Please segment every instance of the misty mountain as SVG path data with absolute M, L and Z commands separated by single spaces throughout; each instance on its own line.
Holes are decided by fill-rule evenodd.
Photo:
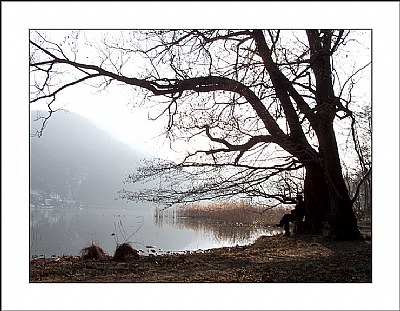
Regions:
M 97 127 L 84 117 L 68 112 L 61 111 L 52 115 L 41 137 L 30 137 L 30 189 L 37 189 L 48 194 L 52 193 L 64 198 L 68 198 L 91 205 L 100 206 L 107 206 L 121 204 L 121 200 L 115 201 L 114 199 L 117 195 L 117 191 L 128 187 L 122 183 L 126 175 L 133 172 L 144 155 L 119 141 Z M 32 111 L 31 116 L 31 133 L 35 133 L 42 123 L 35 121 L 38 111 Z

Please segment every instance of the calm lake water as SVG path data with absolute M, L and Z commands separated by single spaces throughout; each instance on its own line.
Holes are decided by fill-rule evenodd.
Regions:
M 170 252 L 187 251 L 239 245 L 245 245 L 251 243 L 261 235 L 272 235 L 280 232 L 272 228 L 257 229 L 250 227 L 238 227 L 222 225 L 189 218 L 176 218 L 169 214 L 162 217 L 155 217 L 152 209 L 141 210 L 133 208 L 119 209 L 61 209 L 57 208 L 51 209 L 35 208 L 30 210 L 30 256 L 44 257 L 67 255 L 79 255 L 81 249 L 89 245 L 93 242 L 102 247 L 108 254 L 113 255 L 117 242 L 122 243 L 126 239 L 144 255 L 151 254 L 160 254 Z

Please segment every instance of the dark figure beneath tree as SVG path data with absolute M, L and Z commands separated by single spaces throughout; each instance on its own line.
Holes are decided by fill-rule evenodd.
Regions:
M 297 195 L 296 197 L 297 203 L 295 207 L 291 212 L 290 214 L 284 214 L 279 224 L 276 224 L 277 227 L 283 227 L 285 231 L 285 235 L 290 235 L 289 227 L 289 223 L 291 222 L 298 221 L 302 221 L 305 215 L 305 210 L 306 210 L 302 195 Z

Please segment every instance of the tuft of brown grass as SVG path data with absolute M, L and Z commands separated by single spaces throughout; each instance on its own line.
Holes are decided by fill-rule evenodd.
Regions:
M 80 251 L 82 259 L 86 260 L 90 260 L 97 259 L 95 260 L 102 259 L 107 259 L 108 256 L 101 247 L 93 243 L 89 246 L 84 248 Z
M 138 259 L 140 258 L 138 251 L 132 248 L 132 246 L 128 243 L 124 243 L 119 245 L 118 245 L 115 251 L 113 258 L 115 260 Z

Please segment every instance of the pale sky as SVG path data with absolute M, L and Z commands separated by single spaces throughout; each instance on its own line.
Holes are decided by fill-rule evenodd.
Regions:
M 100 93 L 95 89 L 85 86 L 80 86 L 74 87 L 59 94 L 57 100 L 54 104 L 53 108 L 61 108 L 76 113 L 85 117 L 100 128 L 134 149 L 151 156 L 174 160 L 186 153 L 185 151 L 194 147 L 184 142 L 174 142 L 172 150 L 170 147 L 169 140 L 165 137 L 164 130 L 167 121 L 164 117 L 157 120 L 149 120 L 148 115 L 154 116 L 154 110 L 149 110 L 144 107 L 132 107 L 131 102 L 131 97 L 136 95 L 127 87 L 123 87 L 115 85 L 111 85 L 107 90 Z M 41 106 L 31 105 L 31 109 L 46 109 L 46 107 Z M 52 122 L 50 117 L 48 122 Z M 59 113 L 65 113 L 61 111 Z
M 62 91 L 57 94 L 57 99 L 52 105 L 52 109 L 56 109 L 61 108 L 81 115 L 87 118 L 98 126 L 112 135 L 119 140 L 129 145 L 133 148 L 148 155 L 168 159 L 175 160 L 194 147 L 181 141 L 174 142 L 172 150 L 170 144 L 164 133 L 164 128 L 167 124 L 167 120 L 164 116 L 157 120 L 149 120 L 149 116 L 154 117 L 156 113 L 155 109 L 148 109 L 141 107 L 140 100 L 131 87 L 121 83 L 113 82 L 104 90 L 100 92 L 98 88 L 83 84 L 75 85 Z M 80 38 L 80 43 L 78 55 L 78 60 L 84 59 L 90 63 L 96 56 L 91 48 L 87 48 L 83 43 L 89 40 L 99 40 L 103 34 L 108 32 L 107 31 L 86 31 Z M 47 36 L 50 41 L 58 43 L 62 42 L 65 36 L 71 33 L 71 31 L 61 30 L 53 30 L 49 31 L 40 31 Z M 30 104 L 31 110 L 47 110 L 46 103 L 42 102 Z M 109 31 L 112 35 L 117 36 L 119 31 Z M 140 60 L 133 62 L 140 67 Z M 152 102 L 157 101 L 159 97 L 153 97 Z M 140 103 L 133 108 L 132 102 Z
M 99 89 L 85 84 L 81 84 L 73 86 L 62 91 L 57 95 L 57 99 L 52 105 L 53 109 L 61 108 L 81 115 L 87 118 L 98 126 L 112 135 L 119 140 L 135 149 L 153 156 L 159 156 L 161 148 L 165 155 L 166 151 L 163 146 L 165 139 L 162 134 L 164 125 L 161 120 L 156 122 L 148 120 L 148 112 L 145 108 L 137 107 L 133 108 L 131 104 L 132 100 L 135 96 L 130 87 L 122 84 L 113 83 L 100 93 Z M 49 32 L 43 31 L 52 42 L 60 43 L 67 34 L 72 31 L 56 30 L 52 30 Z M 31 110 L 47 110 L 47 105 L 43 102 L 30 104 Z M 81 55 L 91 55 L 92 51 L 81 44 L 79 48 L 78 58 Z M 90 31 L 85 33 L 85 37 L 92 39 L 93 37 L 100 38 L 100 32 L 96 31 Z M 174 157 L 173 151 L 167 151 L 168 156 Z M 52 122 L 50 118 L 48 122 Z
M 82 86 L 83 87 L 73 88 L 60 95 L 56 107 L 63 107 L 68 110 L 81 115 L 87 118 L 101 128 L 107 131 L 121 141 L 140 151 L 147 152 L 152 155 L 157 155 L 163 140 L 159 136 L 163 130 L 163 126 L 162 122 L 153 122 L 148 120 L 148 112 L 146 109 L 137 107 L 133 108 L 129 105 L 129 100 L 132 94 L 124 88 L 112 86 L 108 90 L 98 94 L 94 89 Z

